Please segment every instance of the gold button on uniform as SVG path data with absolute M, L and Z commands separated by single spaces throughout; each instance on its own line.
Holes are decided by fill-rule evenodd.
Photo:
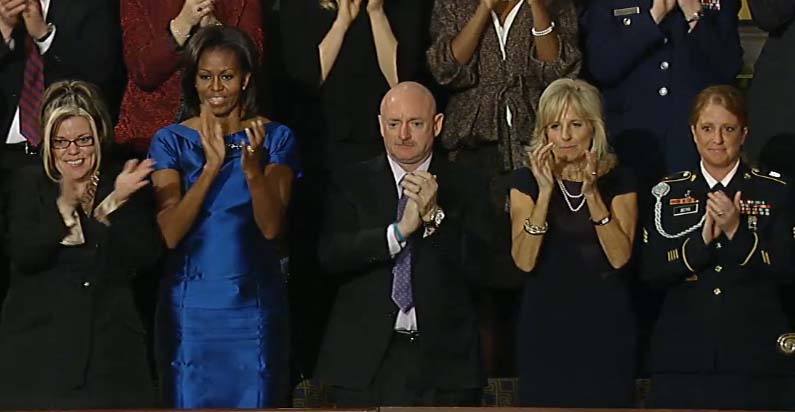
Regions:
M 722 271 L 722 266 L 719 265 L 714 268 L 715 272 L 719 272 L 718 273 Z
M 722 292 L 720 288 L 715 288 L 713 291 L 714 295 L 716 295 L 716 296 L 721 294 Z

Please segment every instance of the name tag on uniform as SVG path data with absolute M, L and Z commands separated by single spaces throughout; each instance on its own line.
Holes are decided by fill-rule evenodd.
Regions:
M 636 6 L 637 7 L 632 7 L 616 9 L 613 10 L 613 14 L 615 17 L 632 15 L 641 13 L 640 12 L 640 8 Z
M 675 205 L 673 208 L 673 216 L 680 216 L 693 214 L 698 213 L 699 210 L 698 203 L 693 203 L 689 204 L 685 204 Z

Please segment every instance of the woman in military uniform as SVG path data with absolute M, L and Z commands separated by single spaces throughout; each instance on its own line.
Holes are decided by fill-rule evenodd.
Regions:
M 690 121 L 692 134 L 701 160 L 700 165 L 667 178 L 653 187 L 653 213 L 643 232 L 644 251 L 642 276 L 647 281 L 666 290 L 667 295 L 653 335 L 650 356 L 652 383 L 646 406 L 658 408 L 720 408 L 763 409 L 792 408 L 787 392 L 792 393 L 795 363 L 777 350 L 777 338 L 790 328 L 781 303 L 781 285 L 792 280 L 793 223 L 788 184 L 775 172 L 764 173 L 750 168 L 740 160 L 740 153 L 747 134 L 745 105 L 741 92 L 730 86 L 713 86 L 702 91 L 696 98 Z

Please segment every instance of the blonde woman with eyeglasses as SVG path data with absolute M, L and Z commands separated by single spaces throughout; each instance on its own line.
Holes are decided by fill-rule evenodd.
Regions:
M 22 170 L 13 190 L 22 195 L 13 197 L 8 207 L 8 251 L 12 264 L 11 284 L 0 322 L 0 388 L 0 409 L 101 409 L 144 408 L 157 406 L 148 361 L 145 333 L 133 297 L 131 282 L 139 270 L 154 266 L 163 246 L 156 225 L 148 177 L 153 170 L 153 162 L 132 160 L 121 166 L 109 159 L 105 150 L 112 137 L 112 123 L 96 86 L 80 81 L 64 81 L 52 85 L 44 92 L 42 116 L 43 134 L 41 167 Z

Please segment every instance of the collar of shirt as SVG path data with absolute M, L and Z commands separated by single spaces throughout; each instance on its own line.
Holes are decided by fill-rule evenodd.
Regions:
M 393 175 L 396 187 L 396 193 L 399 198 L 401 194 L 401 188 L 399 187 L 399 183 L 401 180 L 407 173 L 403 168 L 388 155 L 387 156 L 388 162 Z M 419 166 L 416 170 L 419 171 L 428 171 L 431 160 L 433 156 L 431 155 L 422 163 Z
M 710 189 L 712 189 L 719 181 L 709 174 L 704 165 L 703 161 L 701 161 L 700 166 L 702 174 L 707 182 Z M 728 187 L 729 184 L 735 175 L 738 169 L 740 162 L 741 161 L 737 160 L 735 165 L 731 170 L 720 182 L 724 187 Z

